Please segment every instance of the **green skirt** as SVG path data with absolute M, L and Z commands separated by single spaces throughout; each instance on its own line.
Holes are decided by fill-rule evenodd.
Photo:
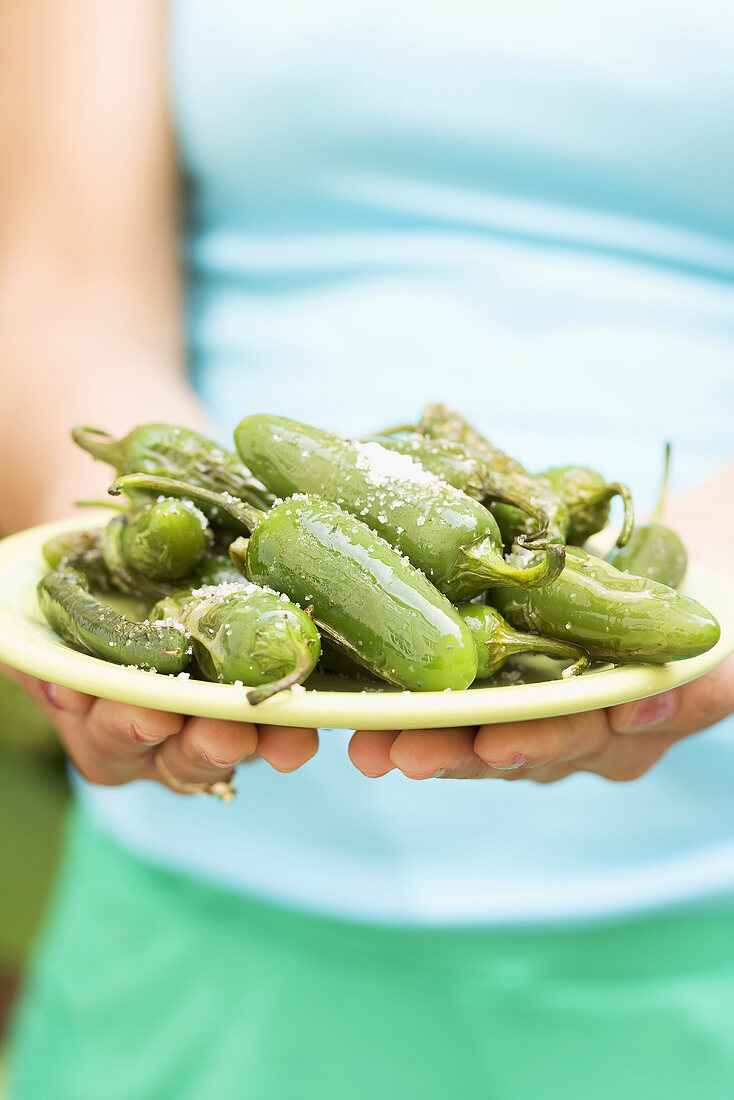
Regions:
M 11 1062 L 11 1100 L 440 1100 L 553 1100 L 579 1094 L 597 1100 L 730 1100 L 734 1093 L 734 912 L 681 913 L 599 927 L 557 930 L 450 930 L 391 928 L 319 918 L 256 901 L 152 865 L 130 854 L 79 815 L 75 816 L 60 886 L 17 1016 Z

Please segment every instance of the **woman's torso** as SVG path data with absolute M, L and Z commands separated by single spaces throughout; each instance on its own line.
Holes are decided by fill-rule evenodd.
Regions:
M 511 8 L 465 0 L 341 2 L 178 0 L 171 5 L 171 87 L 189 198 L 189 343 L 192 377 L 227 439 L 241 415 L 270 410 L 356 435 L 414 417 L 429 399 L 453 402 L 532 469 L 570 460 L 590 464 L 633 485 L 641 509 L 652 500 L 664 438 L 673 439 L 679 484 L 707 476 L 731 449 L 734 402 L 734 156 L 731 142 L 733 13 L 724 3 L 587 5 L 522 3 Z M 364 780 L 347 761 L 345 731 L 324 731 L 319 755 L 298 773 L 281 777 L 261 762 L 240 770 L 240 798 L 230 806 L 183 800 L 147 783 L 119 790 L 83 789 L 94 815 L 124 842 L 166 863 L 292 904 L 384 920 L 455 922 L 587 917 L 730 892 L 734 883 L 734 731 L 730 722 L 678 746 L 644 779 L 622 786 L 581 774 L 551 787 L 491 782 L 411 782 L 394 773 L 379 781 Z

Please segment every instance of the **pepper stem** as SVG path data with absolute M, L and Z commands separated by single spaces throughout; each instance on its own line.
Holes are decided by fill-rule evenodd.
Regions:
M 115 439 L 103 430 L 91 427 L 83 426 L 72 429 L 71 435 L 74 442 L 98 460 L 104 461 L 114 466 L 118 466 L 118 460 L 121 454 L 121 441 Z
M 664 455 L 663 474 L 658 497 L 651 519 L 652 523 L 662 523 L 667 496 L 667 492 L 670 468 L 672 447 L 670 442 L 666 440 L 664 451 Z
M 528 588 L 539 587 L 549 583 L 559 575 L 565 563 L 565 546 L 555 543 L 548 546 L 539 561 L 537 554 L 533 554 L 531 564 L 522 565 L 506 559 L 495 549 L 491 536 L 487 536 L 462 549 L 451 577 L 452 599 L 471 599 L 476 593 L 476 580 L 482 581 L 485 590 L 496 586 Z
M 507 645 L 507 649 L 515 653 L 529 652 L 550 657 L 556 659 L 568 659 L 572 662 L 561 672 L 562 678 L 567 679 L 579 674 L 589 668 L 591 663 L 588 656 L 580 646 L 544 636 L 538 636 L 512 630 L 513 640 Z
M 237 499 L 229 494 L 221 494 L 182 482 L 167 478 L 136 473 L 126 475 L 115 480 L 107 492 L 115 496 L 132 489 L 159 492 L 165 495 L 187 499 L 191 501 L 215 506 L 239 523 L 245 532 L 249 533 L 259 525 L 266 513 L 245 502 Z
M 624 514 L 622 527 L 616 541 L 616 547 L 622 547 L 628 542 L 634 528 L 634 509 L 631 491 L 626 484 L 619 482 L 613 482 L 606 485 L 604 489 L 595 499 L 594 503 L 600 503 L 618 496 L 623 500 Z
M 391 436 L 403 433 L 419 434 L 423 434 L 419 425 L 409 424 L 398 424 L 380 430 L 379 435 L 382 436 Z
M 485 500 L 501 502 L 515 507 L 535 520 L 538 525 L 538 529 L 531 533 L 518 535 L 515 541 L 522 547 L 531 547 L 536 550 L 545 549 L 550 543 L 546 537 L 550 520 L 546 510 L 532 502 L 528 497 L 521 494 L 503 490 L 499 487 L 493 484 L 490 478 L 482 487 Z
M 120 513 L 126 513 L 128 510 L 127 506 L 117 502 L 103 499 L 82 499 L 74 501 L 74 507 L 102 507 L 114 510 Z
M 268 684 L 261 685 L 247 692 L 246 698 L 252 706 L 258 705 L 267 699 L 282 691 L 292 687 L 299 683 L 306 677 L 313 666 L 313 662 L 308 655 L 303 655 L 293 670 L 285 676 Z

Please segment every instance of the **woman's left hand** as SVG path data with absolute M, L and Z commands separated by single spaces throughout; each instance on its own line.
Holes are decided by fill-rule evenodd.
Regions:
M 377 778 L 396 768 L 410 779 L 446 778 L 451 779 L 529 779 L 539 783 L 552 783 L 578 772 L 590 772 L 616 782 L 632 781 L 644 775 L 677 741 L 708 728 L 734 712 L 734 656 L 706 676 L 681 687 L 647 699 L 606 709 L 559 717 L 477 727 L 392 731 L 355 731 L 348 752 L 354 765 L 366 776 Z

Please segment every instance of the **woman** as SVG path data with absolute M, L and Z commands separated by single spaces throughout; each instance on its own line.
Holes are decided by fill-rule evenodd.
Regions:
M 728 149 L 732 11 L 712 0 L 682 13 L 624 3 L 602 13 L 572 4 L 511 12 L 478 2 L 237 3 L 233 0 L 32 1 L 2 10 L 3 156 L 0 202 L 2 413 L 3 520 L 10 529 L 56 517 L 110 476 L 68 445 L 69 425 L 88 422 L 118 433 L 143 420 L 180 421 L 227 438 L 245 412 L 269 410 L 356 434 L 416 415 L 423 400 L 452 401 L 531 467 L 582 460 L 650 495 L 663 439 L 672 436 L 685 487 L 669 514 L 693 551 L 732 569 L 732 489 L 732 166 Z M 78 773 L 79 802 L 59 891 L 18 1019 L 11 1099 L 198 1100 L 208 1096 L 513 1097 L 566 1095 L 570 1084 L 604 1098 L 728 1097 L 734 1084 L 734 1048 L 727 1023 L 734 1006 L 733 726 L 713 727 L 734 709 L 734 669 L 730 661 L 700 681 L 651 700 L 569 718 L 469 729 L 354 733 L 330 730 L 306 731 L 211 721 L 142 710 L 20 678 L 53 718 Z M 175 794 L 182 784 L 211 785 L 241 762 L 233 804 Z M 436 779 L 527 779 L 525 783 L 408 782 Z M 178 214 L 186 219 L 184 263 L 178 264 Z

